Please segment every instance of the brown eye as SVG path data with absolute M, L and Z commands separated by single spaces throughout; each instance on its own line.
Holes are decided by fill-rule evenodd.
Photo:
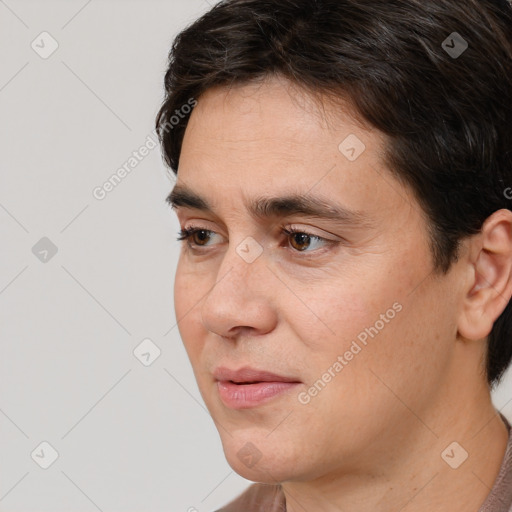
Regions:
M 178 234 L 179 234 L 178 241 L 186 241 L 190 247 L 191 246 L 206 247 L 211 237 L 216 234 L 213 231 L 205 229 L 192 227 L 190 228 L 181 230 Z
M 317 254 L 327 246 L 336 244 L 337 242 L 312 234 L 296 228 L 284 229 L 283 232 L 288 238 L 288 243 L 295 252 L 299 252 Z
M 303 251 L 308 248 L 311 242 L 311 236 L 305 233 L 292 233 L 290 240 L 290 244 L 291 244 L 293 248 L 299 251 Z
M 197 230 L 190 235 L 193 243 L 197 245 L 202 246 L 204 242 L 208 242 L 209 236 L 210 236 L 209 231 L 205 230 Z

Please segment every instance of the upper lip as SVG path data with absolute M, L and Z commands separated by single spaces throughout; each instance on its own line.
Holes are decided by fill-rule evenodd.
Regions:
M 255 369 L 245 365 L 244 367 L 234 370 L 224 367 L 217 367 L 213 373 L 214 378 L 219 381 L 231 381 L 235 383 L 260 382 L 300 382 L 299 380 L 293 377 L 282 376 L 271 372 Z

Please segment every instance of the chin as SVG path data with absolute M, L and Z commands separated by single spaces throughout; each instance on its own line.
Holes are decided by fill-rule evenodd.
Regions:
M 268 460 L 264 464 L 262 460 L 251 468 L 250 468 L 240 461 L 234 453 L 233 456 L 226 457 L 229 465 L 237 474 L 248 480 L 255 482 L 275 485 L 280 483 L 293 477 L 291 473 L 291 468 L 287 468 Z
M 296 461 L 297 457 L 293 454 L 288 454 L 285 448 L 282 444 L 277 445 L 264 437 L 266 436 L 262 436 L 253 442 L 249 440 L 239 440 L 232 438 L 223 439 L 223 448 L 226 459 L 231 468 L 238 474 L 244 478 L 255 482 L 271 484 L 276 484 L 294 477 L 298 469 Z

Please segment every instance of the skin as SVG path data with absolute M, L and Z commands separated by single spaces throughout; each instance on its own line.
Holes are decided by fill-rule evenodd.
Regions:
M 412 193 L 393 178 L 383 163 L 383 136 L 348 115 L 349 109 L 325 102 L 323 107 L 276 76 L 260 84 L 210 89 L 200 98 L 185 133 L 177 181 L 211 202 L 214 212 L 181 206 L 175 209 L 182 229 L 192 226 L 211 231 L 206 239 L 197 236 L 182 244 L 175 282 L 175 306 L 179 329 L 205 403 L 219 431 L 226 458 L 235 472 L 255 482 L 282 483 L 288 512 L 311 511 L 478 511 L 497 476 L 507 444 L 507 430 L 492 404 L 483 369 L 486 335 L 512 295 L 512 212 L 502 209 L 488 218 L 480 234 L 464 240 L 458 261 L 445 276 L 434 272 L 425 216 Z M 232 410 L 221 402 L 212 372 L 220 365 L 235 369 L 248 365 L 301 380 L 297 388 L 255 408 Z M 365 226 L 344 225 L 331 219 L 294 216 L 255 220 L 246 208 L 246 202 L 264 196 L 279 196 L 291 193 L 315 194 L 365 215 Z M 298 400 L 349 348 L 360 333 L 374 324 L 397 302 L 402 308 L 307 405 Z M 350 134 L 355 134 L 367 147 L 355 161 L 349 161 L 337 147 Z M 455 440 L 470 456 L 455 470 L 440 455 Z M 249 264 L 235 250 L 248 236 L 258 241 L 264 252 Z M 289 226 L 339 243 L 333 246 L 313 237 L 308 244 L 281 231 Z M 250 468 L 236 454 L 249 441 L 262 457 Z

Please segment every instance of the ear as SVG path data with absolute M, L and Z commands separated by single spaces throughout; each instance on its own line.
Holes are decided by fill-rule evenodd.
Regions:
M 478 340 L 483 339 L 489 335 L 496 320 L 501 314 L 507 305 L 512 295 L 512 210 L 502 209 L 495 212 L 486 219 L 479 234 L 470 239 L 469 244 L 468 272 L 469 276 L 466 287 L 458 327 L 459 333 L 464 337 L 471 340 Z

